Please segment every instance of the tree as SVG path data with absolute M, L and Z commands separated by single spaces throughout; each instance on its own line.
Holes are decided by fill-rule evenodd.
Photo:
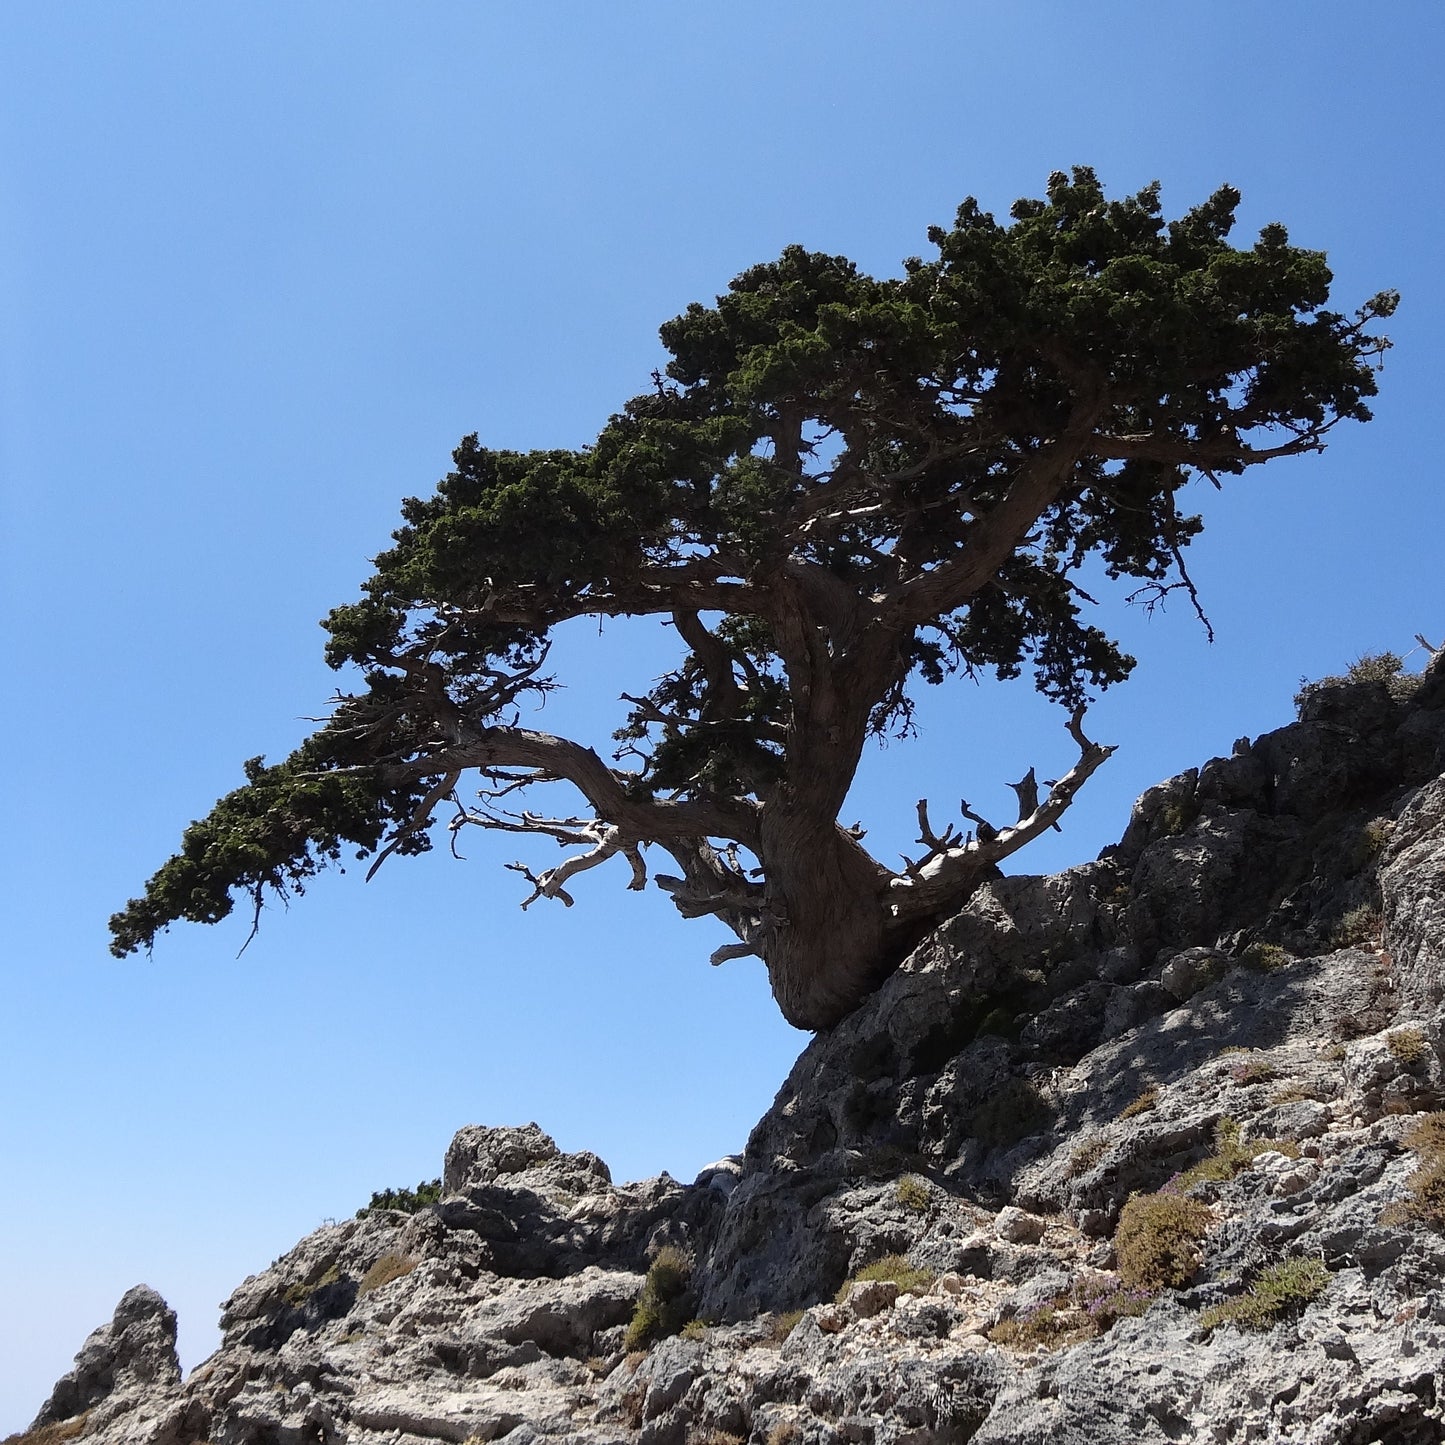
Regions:
M 1203 524 L 1176 504 L 1192 473 L 1215 482 L 1274 458 L 1316 451 L 1341 418 L 1365 421 L 1385 340 L 1369 329 L 1398 299 L 1382 292 L 1350 317 L 1325 309 L 1332 277 L 1322 253 L 1293 247 L 1282 225 L 1267 225 L 1249 250 L 1228 244 L 1239 195 L 1228 187 L 1166 224 L 1155 187 L 1111 201 L 1089 169 L 1051 175 L 1045 200 L 1019 200 L 1004 225 L 967 199 L 950 229 L 931 229 L 935 258 L 906 260 L 901 278 L 870 278 L 845 259 L 794 248 L 740 275 L 712 308 L 694 304 L 660 331 L 672 361 L 585 449 L 516 453 L 463 440 L 434 496 L 403 503 L 404 522 L 357 601 L 329 614 L 328 662 L 360 670 L 360 688 L 337 696 L 330 719 L 281 764 L 246 763 L 246 782 L 186 831 L 180 851 L 112 923 L 116 956 L 147 946 L 172 920 L 218 921 L 238 899 L 288 894 L 346 851 L 375 860 L 425 851 L 442 825 L 542 835 L 573 849 L 557 866 L 525 874 L 532 895 L 570 902 L 570 880 L 618 855 L 643 889 L 648 845 L 672 857 L 677 873 L 655 876 L 683 915 L 721 918 L 740 940 L 713 958 L 760 954 L 785 1017 L 803 1029 L 829 1028 L 877 987 L 914 944 L 1010 855 L 1056 822 L 1108 753 L 1082 727 L 1090 692 L 1126 678 L 1134 662 L 1084 616 L 1079 571 L 1091 558 L 1148 604 L 1179 588 L 1199 607 L 1181 552 Z M 961 672 L 1016 677 L 1024 670 L 1067 712 L 1078 761 L 1041 796 L 1032 774 L 1018 784 L 1019 818 L 997 827 L 969 808 L 939 832 L 920 803 L 920 854 L 898 872 L 872 857 L 839 813 L 869 737 L 908 734 L 918 686 Z M 531 726 L 527 708 L 558 684 L 545 671 L 550 635 L 561 623 L 589 616 L 654 616 L 676 629 L 682 660 L 647 691 L 632 695 L 614 756 Z M 541 784 L 569 783 L 586 806 L 560 817 L 520 806 Z

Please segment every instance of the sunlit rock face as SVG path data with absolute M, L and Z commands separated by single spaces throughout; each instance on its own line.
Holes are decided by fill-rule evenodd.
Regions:
M 606 1442 L 1010 1442 L 1302 1441 L 1309 1445 L 1429 1445 L 1445 1436 L 1445 824 L 1445 665 L 1434 665 L 1409 698 L 1373 682 L 1313 691 L 1299 721 L 1151 789 L 1138 802 L 1123 840 L 1094 862 L 1053 877 L 1006 877 L 984 887 L 856 1012 L 805 1050 L 741 1153 L 708 1166 L 697 1180 L 616 1185 L 595 1154 L 564 1154 L 539 1126 L 461 1129 L 445 1157 L 442 1198 L 416 1212 L 382 1211 L 316 1231 L 226 1302 L 221 1349 L 182 1383 L 174 1356 L 175 1316 L 143 1285 L 129 1292 L 36 1417 L 33 1445 L 78 1438 L 129 1445 L 292 1445 L 480 1440 Z

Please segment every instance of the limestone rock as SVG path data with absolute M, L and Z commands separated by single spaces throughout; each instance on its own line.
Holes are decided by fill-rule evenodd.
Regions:
M 896 1445 L 1147 1445 L 1168 1440 L 1428 1445 L 1445 1438 L 1445 1241 L 1420 1205 L 1421 1118 L 1445 1105 L 1445 660 L 1437 660 L 1408 701 L 1376 683 L 1307 689 L 1298 721 L 1146 792 L 1117 848 L 1055 878 L 999 878 L 983 887 L 853 1015 L 806 1047 L 742 1153 L 709 1164 L 689 1186 L 666 1177 L 618 1186 L 595 1154 L 566 1154 L 536 1125 L 461 1129 L 446 1154 L 443 1199 L 415 1214 L 383 1211 L 318 1230 L 234 1292 L 224 1307 L 222 1348 L 182 1383 L 174 1356 L 174 1317 L 155 1293 L 138 1286 L 87 1344 L 36 1420 L 108 1445 L 412 1445 L 504 1439 L 512 1445 L 685 1445 L 706 1441 Z M 1138 1282 L 1138 1237 L 1116 1229 L 1130 1198 L 1188 1217 L 1197 1272 L 1179 1287 Z M 651 1260 L 668 1243 L 689 1260 L 686 1329 L 632 1352 L 628 1327 Z

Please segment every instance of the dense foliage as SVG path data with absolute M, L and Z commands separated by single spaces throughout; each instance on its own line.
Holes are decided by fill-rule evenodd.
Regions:
M 879 983 L 927 927 L 959 904 L 1000 860 L 1054 823 L 1107 752 L 1082 732 L 1089 693 L 1125 678 L 1133 662 L 1087 617 L 1077 574 L 1091 557 L 1147 602 L 1190 584 L 1181 553 L 1203 524 L 1177 504 L 1191 474 L 1220 481 L 1272 458 L 1317 450 L 1341 419 L 1366 420 L 1384 341 L 1369 329 L 1396 301 L 1382 293 L 1349 317 L 1330 309 L 1326 259 L 1270 224 L 1247 249 L 1228 242 L 1239 195 L 1227 186 L 1176 220 L 1164 220 L 1157 188 L 1110 200 L 1091 171 L 1078 167 L 999 222 L 970 199 L 897 278 L 871 278 L 846 259 L 791 247 L 661 328 L 669 365 L 582 450 L 494 451 L 467 437 L 433 496 L 403 503 L 403 524 L 358 599 L 329 615 L 328 661 L 360 675 L 326 724 L 285 762 L 246 764 L 246 782 L 185 833 L 180 851 L 113 922 L 117 954 L 148 946 L 172 920 L 217 921 L 241 898 L 287 893 L 347 851 L 375 859 L 427 849 L 434 820 L 545 835 L 576 848 L 560 865 L 528 876 L 535 896 L 563 898 L 574 874 L 620 854 L 644 887 L 643 845 L 660 846 L 680 870 L 656 879 L 685 914 L 719 916 L 741 940 L 714 957 L 761 954 L 783 1012 L 802 1027 L 828 1027 Z M 1009 678 L 1025 672 L 1068 712 L 1079 761 L 1041 796 L 1031 775 L 1018 785 L 1019 818 L 1002 827 L 965 808 L 960 823 L 937 832 L 920 804 L 920 856 L 897 871 L 872 858 L 836 819 L 869 736 L 908 733 L 918 685 L 988 670 Z M 654 615 L 676 629 L 682 660 L 630 703 L 613 758 L 531 727 L 528 707 L 556 683 L 543 670 L 553 628 L 589 615 Z M 586 809 L 562 818 L 502 806 L 538 783 L 570 782 Z M 459 791 L 468 772 L 482 788 L 477 802 Z

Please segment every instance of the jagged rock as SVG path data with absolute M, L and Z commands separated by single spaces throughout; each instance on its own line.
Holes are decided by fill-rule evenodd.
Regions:
M 1229 960 L 1221 950 L 1207 947 L 1194 947 L 1173 955 L 1163 967 L 1159 981 L 1163 989 L 1175 1000 L 1184 1002 L 1221 977 L 1227 969 Z
M 70 1420 L 115 1397 L 135 1397 L 149 1389 L 162 1393 L 180 1382 L 181 1375 L 176 1349 L 177 1319 L 158 1292 L 143 1284 L 128 1290 L 118 1303 L 111 1322 L 92 1333 L 76 1357 L 73 1368 L 57 1382 L 50 1397 L 33 1421 L 32 1429 Z
M 174 1360 L 174 1318 L 154 1293 L 137 1288 L 90 1340 L 37 1419 L 108 1445 L 407 1445 L 504 1438 L 513 1445 L 689 1445 L 696 1441 L 898 1445 L 1141 1445 L 1172 1440 L 1431 1445 L 1445 1436 L 1445 1240 L 1420 1204 L 1419 1118 L 1445 1103 L 1445 661 L 1436 660 L 1411 699 L 1378 683 L 1306 689 L 1299 720 L 1145 793 L 1118 847 L 1055 878 L 997 878 L 922 945 L 861 1009 L 805 1049 L 742 1153 L 707 1166 L 689 1187 L 667 1177 L 618 1187 L 595 1154 L 566 1154 L 536 1125 L 460 1130 L 446 1156 L 442 1201 L 413 1215 L 384 1211 L 319 1230 L 236 1290 L 224 1308 L 222 1348 L 182 1384 Z M 1179 1289 L 1131 1284 L 1121 1272 L 1129 1241 L 1111 1238 L 1132 1195 L 1188 1201 L 1197 1270 Z M 684 1302 L 700 1319 L 646 1351 L 627 1353 L 629 1325 L 650 1262 L 667 1243 L 691 1261 Z M 1296 1269 L 1300 1293 L 1254 1331 L 1233 1323 L 1279 1266 Z M 895 1254 L 885 1277 L 843 1283 Z
M 1418 790 L 1402 810 L 1391 834 L 1379 882 L 1384 899 L 1384 924 L 1394 957 L 1403 1005 L 1417 1011 L 1432 1009 L 1445 998 L 1445 778 L 1439 778 Z

